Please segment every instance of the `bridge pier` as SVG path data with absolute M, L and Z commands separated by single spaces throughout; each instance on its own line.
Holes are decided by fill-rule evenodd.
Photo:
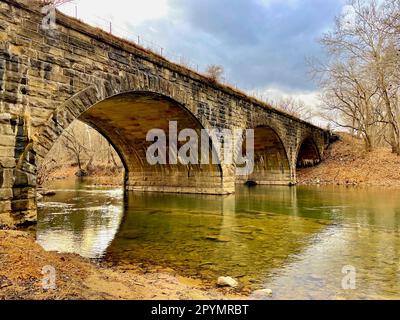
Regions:
M 36 220 L 36 166 L 31 162 L 35 160 L 28 155 L 27 161 L 21 163 L 18 161 L 24 152 L 29 142 L 28 132 L 29 132 L 25 117 L 3 112 L 0 116 L 0 226 L 17 226 L 28 225 Z
M 126 190 L 131 191 L 151 192 L 174 193 L 202 194 L 221 195 L 231 194 L 235 192 L 234 177 L 225 177 L 225 179 L 221 178 L 221 174 L 217 172 L 211 172 L 207 171 L 203 172 L 196 172 L 196 174 L 191 176 L 186 172 L 175 172 L 171 174 L 157 174 L 157 172 L 145 172 L 140 172 L 128 173 L 128 179 L 126 183 Z

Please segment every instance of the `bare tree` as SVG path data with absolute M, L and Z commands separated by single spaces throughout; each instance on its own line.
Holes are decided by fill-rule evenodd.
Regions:
M 310 121 L 311 120 L 313 116 L 313 112 L 312 111 L 306 104 L 303 100 L 294 98 L 295 97 L 285 97 L 287 98 L 282 98 L 275 100 L 271 100 L 267 102 L 277 109 L 286 112 L 286 113 L 306 121 Z
M 38 169 L 37 176 L 37 182 L 39 186 L 43 185 L 44 183 L 48 181 L 50 177 L 50 173 L 56 168 L 57 168 L 57 162 L 51 157 L 46 157 L 46 158 L 42 164 Z
M 79 141 L 80 134 L 78 133 L 76 128 L 72 128 L 69 130 L 65 131 L 61 139 L 61 142 L 63 146 L 74 159 L 75 160 L 79 170 L 76 175 L 80 176 L 85 175 L 85 170 L 83 170 L 83 163 L 84 155 L 87 155 L 89 149 L 85 146 Z M 90 164 L 90 159 L 89 162 Z
M 38 172 L 38 179 L 41 184 L 46 181 L 52 178 L 54 173 L 57 174 L 63 167 L 78 166 L 76 175 L 84 175 L 105 176 L 119 174 L 124 170 L 123 165 L 119 156 L 107 139 L 106 139 L 96 130 L 80 121 L 75 121 L 60 137 L 44 160 Z
M 223 79 L 224 69 L 222 66 L 218 65 L 209 65 L 206 70 L 205 75 L 211 80 L 215 82 L 222 81 Z
M 317 75 L 323 92 L 322 96 L 325 107 L 325 116 L 337 125 L 348 128 L 364 137 L 367 150 L 371 150 L 376 146 L 378 141 L 387 140 L 392 147 L 393 152 L 400 154 L 400 140 L 399 85 L 398 50 L 399 46 L 398 37 L 398 0 L 385 0 L 378 3 L 374 0 L 351 0 L 348 6 L 348 12 L 336 18 L 334 30 L 324 35 L 321 42 L 329 56 L 328 63 L 313 63 L 313 72 Z
M 380 102 L 377 88 L 368 81 L 367 75 L 357 68 L 357 66 L 349 62 L 347 65 L 340 64 L 332 65 L 328 71 L 329 76 L 322 82 L 325 91 L 321 97 L 324 103 L 320 114 L 326 119 L 337 126 L 344 128 L 350 129 L 351 133 L 361 137 L 364 139 L 366 150 L 371 152 L 378 144 L 380 134 L 384 131 L 385 125 L 382 121 L 383 117 L 379 111 Z

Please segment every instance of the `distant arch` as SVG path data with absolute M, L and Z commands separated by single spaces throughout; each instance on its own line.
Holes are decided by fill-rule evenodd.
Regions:
M 287 151 L 281 138 L 277 132 L 271 127 L 267 125 L 259 125 L 254 128 L 254 171 L 250 175 L 243 177 L 238 177 L 237 182 L 244 183 L 248 185 L 252 184 L 269 185 L 285 185 L 291 183 L 291 167 Z
M 297 152 L 296 161 L 296 168 L 300 168 L 311 167 L 317 165 L 321 162 L 321 156 L 316 143 L 314 140 L 311 136 L 306 136 L 299 145 Z

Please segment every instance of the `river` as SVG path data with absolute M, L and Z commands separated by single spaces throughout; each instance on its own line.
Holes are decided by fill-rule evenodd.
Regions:
M 123 192 L 122 188 L 101 188 L 82 181 L 60 181 L 51 186 L 58 191 L 55 197 L 47 197 L 39 204 L 37 234 L 37 242 L 47 250 L 76 253 L 84 257 L 109 261 L 122 265 L 132 263 L 151 264 L 172 268 L 182 275 L 202 279 L 207 283 L 214 283 L 219 276 L 230 276 L 237 279 L 243 292 L 266 288 L 274 290 L 274 299 L 400 299 L 400 203 L 399 190 L 392 189 L 303 186 L 295 187 L 238 187 L 236 195 L 224 196 L 211 196 Z

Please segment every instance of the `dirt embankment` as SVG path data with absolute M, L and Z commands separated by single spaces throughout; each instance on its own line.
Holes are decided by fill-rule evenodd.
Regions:
M 348 134 L 339 134 L 340 139 L 331 145 L 324 155 L 322 163 L 316 167 L 302 169 L 298 171 L 298 176 L 299 184 L 305 185 L 326 184 L 343 185 L 366 186 L 400 187 L 400 156 L 393 154 L 389 148 L 381 148 L 377 149 L 372 152 L 366 152 L 364 146 L 363 141 Z
M 99 264 L 72 254 L 60 254 L 53 252 L 46 252 L 35 242 L 32 234 L 20 231 L 0 230 L 0 299 L 32 299 L 36 300 L 49 299 L 138 299 L 159 299 L 163 300 L 172 299 L 197 299 L 201 300 L 214 299 L 237 299 L 241 297 L 226 289 L 207 289 L 200 281 L 178 276 L 171 270 L 144 270 L 135 265 L 121 269 L 115 267 Z M 42 274 L 46 267 L 55 269 L 55 289 L 44 289 L 42 280 L 47 278 L 51 281 L 44 281 L 47 286 L 52 285 L 50 273 Z

